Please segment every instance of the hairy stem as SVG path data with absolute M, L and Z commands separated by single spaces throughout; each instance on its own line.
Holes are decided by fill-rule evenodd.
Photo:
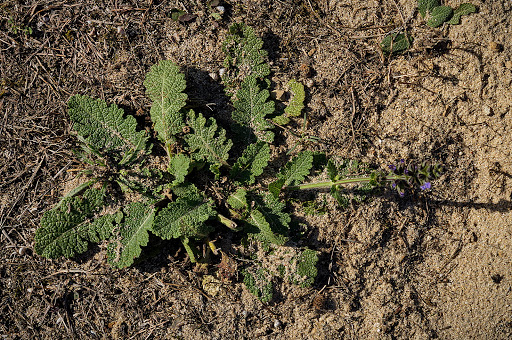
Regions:
M 366 183 L 372 181 L 371 176 L 364 176 L 360 177 L 345 178 L 341 180 L 333 181 L 318 182 L 314 183 L 303 184 L 295 186 L 290 186 L 283 188 L 286 190 L 303 190 L 321 188 L 328 188 L 332 186 L 339 185 L 349 184 L 354 183 Z M 378 181 L 381 183 L 384 182 L 389 182 L 398 180 L 407 179 L 407 176 L 401 175 L 388 175 Z

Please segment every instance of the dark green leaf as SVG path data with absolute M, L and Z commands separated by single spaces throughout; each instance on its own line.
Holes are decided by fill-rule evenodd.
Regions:
M 304 151 L 300 153 L 285 165 L 277 176 L 278 180 L 274 182 L 269 185 L 269 189 L 276 198 L 283 187 L 295 185 L 300 184 L 310 172 L 313 165 L 314 153 L 311 151 Z
M 398 34 L 399 33 L 394 33 L 387 36 L 382 40 L 381 45 L 383 52 L 388 53 L 399 53 L 404 51 L 410 48 L 412 40 L 413 39 L 402 33 Z
M 111 265 L 118 268 L 122 268 L 127 267 L 133 264 L 135 258 L 139 257 L 141 253 L 141 247 L 146 246 L 149 239 L 148 231 L 152 229 L 155 216 L 155 208 L 140 202 L 134 202 L 124 208 L 124 219 L 117 228 L 113 232 L 114 236 L 108 246 L 108 260 Z
M 60 256 L 70 257 L 85 252 L 89 242 L 97 242 L 108 237 L 113 228 L 113 224 L 115 219 L 114 215 L 106 215 L 97 219 L 92 222 L 90 221 L 93 217 L 104 204 L 105 193 L 105 189 L 87 189 L 84 193 L 82 197 L 74 196 L 63 199 L 55 208 L 46 212 L 41 219 L 41 225 L 37 230 L 35 236 L 35 244 L 34 248 L 36 253 L 48 258 L 56 258 Z
M 255 178 L 263 173 L 263 170 L 267 165 L 270 158 L 270 148 L 268 144 L 262 141 L 249 145 L 233 166 L 231 173 L 231 178 L 243 184 L 252 184 L 255 182 Z
M 136 131 L 137 122 L 133 116 L 123 117 L 124 111 L 114 104 L 109 106 L 102 100 L 80 95 L 76 95 L 71 97 L 68 103 L 70 119 L 74 122 L 73 127 L 88 145 L 104 154 L 114 154 L 117 161 L 121 164 L 126 164 L 134 160 L 138 153 L 147 153 L 147 144 L 148 134 L 144 131 Z
M 430 14 L 430 18 L 427 22 L 427 25 L 434 28 L 441 26 L 442 24 L 450 19 L 453 13 L 453 9 L 451 7 L 447 6 L 438 6 L 433 9 Z
M 476 12 L 476 8 L 473 4 L 469 3 L 463 3 L 456 9 L 455 10 L 452 17 L 448 22 L 449 24 L 456 25 L 460 24 L 460 20 L 461 16 L 470 14 Z
M 168 239 L 186 237 L 201 237 L 206 235 L 213 229 L 204 223 L 216 214 L 209 201 L 204 201 L 200 196 L 195 199 L 179 198 L 177 201 L 169 203 L 167 207 L 163 208 L 157 215 L 152 231 L 158 236 L 164 239 Z
M 418 0 L 418 9 L 422 17 L 425 17 L 427 13 L 427 11 L 430 12 L 436 7 L 440 6 L 440 1 L 438 0 Z

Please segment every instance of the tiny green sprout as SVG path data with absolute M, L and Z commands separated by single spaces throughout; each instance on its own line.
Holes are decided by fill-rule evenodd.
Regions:
M 470 3 L 464 3 L 460 5 L 455 9 L 449 6 L 441 5 L 440 0 L 418 0 L 418 10 L 422 18 L 426 18 L 427 20 L 426 24 L 432 28 L 436 28 L 441 26 L 445 23 L 456 25 L 460 24 L 460 20 L 461 16 L 470 14 L 476 12 L 476 7 Z M 396 32 L 387 34 L 381 42 L 380 45 L 383 52 L 387 54 L 394 54 L 403 52 L 407 50 L 411 47 L 413 39 L 407 32 L 400 33 Z
M 456 25 L 460 23 L 461 16 L 470 14 L 476 12 L 476 8 L 473 4 L 469 3 L 465 3 L 461 4 L 455 9 L 449 6 L 442 6 L 439 0 L 418 0 L 418 8 L 419 12 L 423 18 L 428 17 L 427 25 L 434 28 L 438 27 L 444 24 L 445 22 L 452 25 Z
M 17 25 L 14 21 L 12 17 L 10 17 L 7 21 L 7 22 L 10 26 L 10 30 L 11 30 L 13 34 L 17 34 L 20 32 L 21 32 L 26 35 L 32 35 L 33 31 L 31 27 L 29 26 L 27 26 Z
M 430 13 L 430 17 L 428 21 L 427 20 L 427 25 L 434 28 L 441 26 L 444 22 L 448 21 L 452 16 L 453 12 L 452 8 L 448 6 L 438 6 L 434 8 L 433 8 L 431 12 Z
M 381 45 L 383 52 L 388 53 L 398 53 L 403 52 L 410 48 L 413 39 L 406 34 L 402 33 L 393 33 L 388 35 L 382 40 Z

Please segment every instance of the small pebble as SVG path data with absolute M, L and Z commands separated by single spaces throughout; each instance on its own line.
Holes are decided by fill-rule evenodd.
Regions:
M 274 328 L 280 328 L 282 324 L 280 320 L 276 319 L 274 321 Z
M 492 51 L 496 52 L 500 52 L 502 49 L 503 48 L 502 45 L 494 41 L 492 41 L 488 44 L 488 48 Z
M 210 74 L 209 72 L 209 76 L 215 81 L 217 81 L 219 79 L 219 75 L 215 72 L 211 72 Z
M 225 11 L 225 7 L 223 6 L 217 6 L 216 9 L 217 10 L 219 14 L 223 14 Z
M 225 68 L 220 68 L 222 69 L 219 69 L 218 73 L 221 78 L 224 74 L 225 74 L 226 70 Z
M 23 246 L 19 248 L 18 251 L 19 255 L 24 256 L 22 255 L 26 255 L 29 249 L 28 247 Z
M 494 113 L 491 107 L 486 105 L 484 105 L 482 109 L 483 113 L 488 116 L 493 116 Z
M 174 41 L 176 43 L 180 43 L 181 39 L 180 35 L 176 32 L 172 35 L 173 42 Z

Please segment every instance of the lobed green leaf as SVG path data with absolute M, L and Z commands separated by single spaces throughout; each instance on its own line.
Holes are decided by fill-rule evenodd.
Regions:
M 124 219 L 114 231 L 114 236 L 108 246 L 108 261 L 113 267 L 122 268 L 127 267 L 133 264 L 135 258 L 139 257 L 141 253 L 141 247 L 147 245 L 149 238 L 148 231 L 152 228 L 155 216 L 155 208 L 140 202 L 134 202 L 125 207 L 124 212 Z
M 270 74 L 270 68 L 266 61 L 267 52 L 262 49 L 263 41 L 255 35 L 254 30 L 250 27 L 243 23 L 235 23 L 229 28 L 229 32 L 223 45 L 223 51 L 226 56 L 224 65 L 227 70 L 223 76 L 223 80 L 226 85 L 226 91 L 230 94 L 234 93 L 242 80 L 248 77 L 253 77 L 256 79 L 263 79 Z
M 227 161 L 229 155 L 228 153 L 232 146 L 232 141 L 225 137 L 225 130 L 217 127 L 217 124 L 214 118 L 209 118 L 207 121 L 200 112 L 196 117 L 194 112 L 191 110 L 188 115 L 188 124 L 192 131 L 184 137 L 188 145 L 188 150 L 196 160 L 200 161 L 204 160 L 214 165 L 223 165 L 228 166 Z
M 278 245 L 283 245 L 287 241 L 286 237 L 280 234 L 274 232 L 270 224 L 265 217 L 265 215 L 259 210 L 253 209 L 250 213 L 246 221 L 249 224 L 248 233 L 252 235 L 257 239 L 264 242 L 269 242 Z
M 263 169 L 267 166 L 270 159 L 270 148 L 268 144 L 262 141 L 249 145 L 233 166 L 230 174 L 232 179 L 242 184 L 252 184 L 255 182 L 255 178 L 263 173 Z
M 292 261 L 292 267 L 296 267 L 296 272 L 291 274 L 289 277 L 290 282 L 298 285 L 304 288 L 309 287 L 313 284 L 318 272 L 316 265 L 318 261 L 318 256 L 316 251 L 309 249 L 305 249 L 296 257 Z
M 261 301 L 265 303 L 271 301 L 273 297 L 273 292 L 272 275 L 266 269 L 256 266 L 256 268 L 249 268 L 242 270 L 242 274 L 244 277 L 243 281 L 249 292 L 255 296 Z
M 232 194 L 228 197 L 227 202 L 233 210 L 234 209 L 240 210 L 243 209 L 247 209 L 248 207 L 247 199 L 246 194 L 247 196 L 247 191 L 243 188 L 238 188 L 236 192 Z
M 270 95 L 268 90 L 264 89 L 260 89 L 256 78 L 251 76 L 246 78 L 243 82 L 240 89 L 237 93 L 236 98 L 233 102 L 233 105 L 235 109 L 232 114 L 233 120 L 242 125 L 251 128 L 257 139 L 269 143 L 273 141 L 274 135 L 272 131 L 267 131 L 273 128 L 272 124 L 266 120 L 266 116 L 273 114 L 275 109 L 274 102 L 268 100 Z
M 49 211 L 45 212 L 40 222 L 40 227 L 36 230 L 34 248 L 36 253 L 47 258 L 56 258 L 61 256 L 70 257 L 85 252 L 89 242 L 98 242 L 108 237 L 112 230 L 115 218 L 111 215 L 106 215 L 97 219 L 92 222 L 90 220 L 104 204 L 105 193 L 105 189 L 89 189 L 84 192 L 83 197 L 74 196 L 63 199 L 56 207 Z
M 269 191 L 276 197 L 278 196 L 282 188 L 288 186 L 300 184 L 310 172 L 313 165 L 314 153 L 311 151 L 304 151 L 300 153 L 285 165 L 277 176 L 278 180 L 273 182 L 269 186 Z
M 170 158 L 168 171 L 175 177 L 174 182 L 173 180 L 172 185 L 177 185 L 182 183 L 185 181 L 185 177 L 188 173 L 191 161 L 188 156 L 182 154 L 178 154 L 173 156 Z
M 138 153 L 147 153 L 147 143 L 148 137 L 146 131 L 136 131 L 137 122 L 133 116 L 123 117 L 124 111 L 115 104 L 109 106 L 102 100 L 80 95 L 76 95 L 71 97 L 68 103 L 68 111 L 70 118 L 74 123 L 73 128 L 93 150 L 97 150 L 101 153 L 115 155 L 115 160 L 121 164 L 125 164 L 129 163 L 135 159 Z
M 209 219 L 217 214 L 212 207 L 210 201 L 204 201 L 199 195 L 195 199 L 187 198 L 179 198 L 174 202 L 169 203 L 167 207 L 163 208 L 158 214 L 152 230 L 156 235 L 164 239 L 198 237 L 206 236 L 213 229 L 204 223 Z

